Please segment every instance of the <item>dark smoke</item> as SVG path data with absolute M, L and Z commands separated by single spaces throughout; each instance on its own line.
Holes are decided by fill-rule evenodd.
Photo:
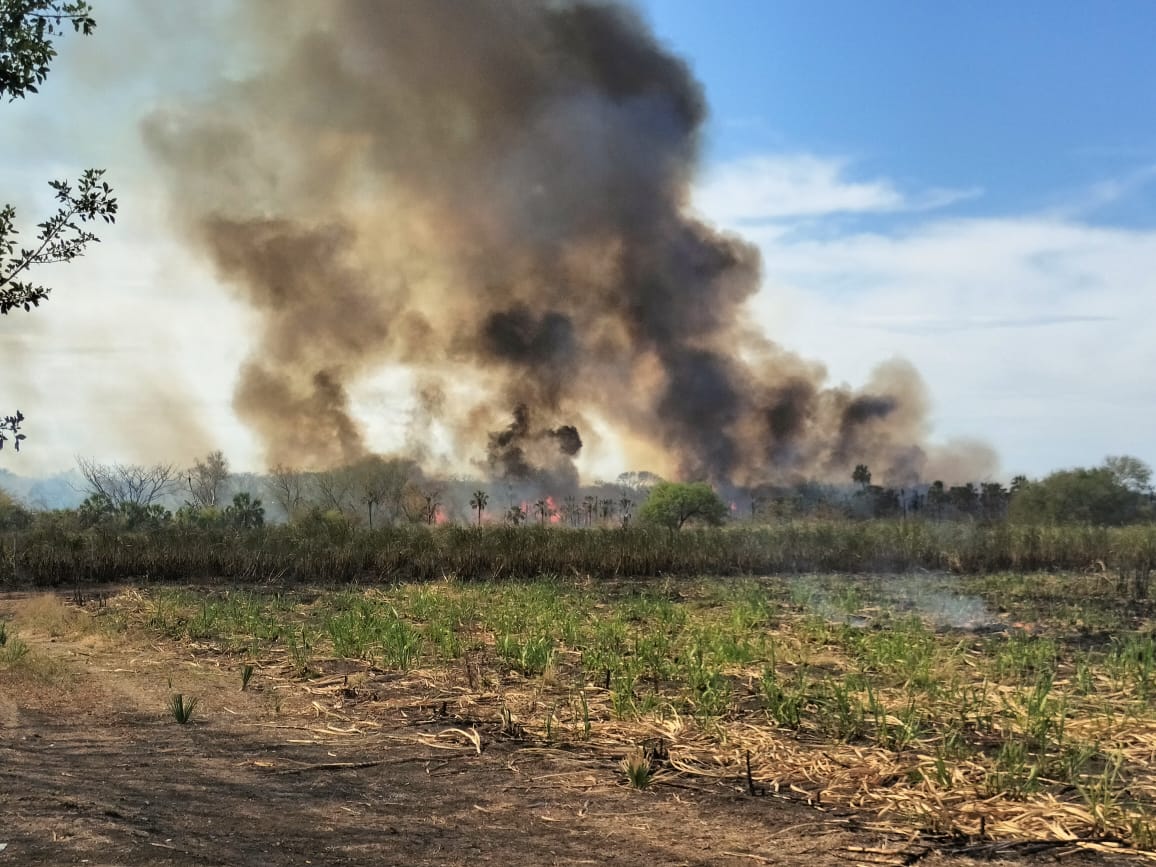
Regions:
M 583 444 L 579 433 L 576 427 L 572 425 L 563 425 L 547 433 L 557 442 L 561 454 L 571 457 L 576 456 L 581 449 Z
M 532 425 L 530 408 L 522 403 L 514 408 L 512 421 L 506 428 L 490 434 L 487 452 L 489 469 L 493 477 L 514 481 L 529 481 L 543 476 L 544 472 L 554 476 L 554 484 L 574 485 L 578 481 L 570 463 L 561 463 L 558 457 L 573 458 L 582 449 L 582 440 L 576 428 L 566 424 L 555 429 L 534 430 Z
M 547 472 L 575 475 L 572 459 L 583 446 L 579 426 L 591 419 L 666 456 L 665 473 L 745 485 L 802 477 L 847 478 L 855 462 L 904 477 L 924 470 L 925 408 L 919 378 L 908 365 L 887 364 L 862 394 L 824 387 L 825 371 L 782 350 L 746 325 L 746 304 L 761 284 L 756 248 L 689 215 L 688 206 L 706 112 L 702 90 L 684 62 L 657 43 L 633 9 L 600 0 L 421 0 L 247 0 L 225 39 L 248 39 L 239 68 L 259 70 L 243 80 L 220 80 L 203 101 L 158 112 L 144 124 L 151 150 L 168 170 L 173 207 L 180 226 L 261 318 L 261 330 L 236 392 L 236 410 L 262 437 L 270 462 L 322 465 L 348 461 L 385 444 L 367 443 L 350 405 L 349 388 L 388 364 L 406 365 L 418 378 L 418 419 L 450 429 L 463 455 L 485 454 L 491 473 L 516 480 Z M 447 399 L 444 385 L 453 381 L 468 398 Z

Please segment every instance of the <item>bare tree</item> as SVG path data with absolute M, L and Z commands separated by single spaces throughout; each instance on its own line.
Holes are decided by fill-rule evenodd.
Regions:
M 220 505 L 224 485 L 230 475 L 228 461 L 220 450 L 209 453 L 204 459 L 197 459 L 192 467 L 187 472 L 187 483 L 192 505 L 200 507 L 216 507 Z
M 437 486 L 425 487 L 419 487 L 416 483 L 411 481 L 405 485 L 402 501 L 402 512 L 407 520 L 413 523 L 424 523 L 432 525 L 437 521 L 442 504 L 441 500 L 442 490 Z
M 350 467 L 339 467 L 334 469 L 317 472 L 312 475 L 312 487 L 318 503 L 323 509 L 339 512 L 344 515 L 352 515 L 359 511 L 354 503 L 355 476 Z
M 306 488 L 306 478 L 303 472 L 279 464 L 269 469 L 265 485 L 271 498 L 284 512 L 287 518 L 291 520 L 299 514 L 305 498 Z
M 87 484 L 88 493 L 102 495 L 116 508 L 129 504 L 147 506 L 170 492 L 174 486 L 177 476 L 176 467 L 171 464 L 157 464 L 150 466 L 123 464 L 101 464 L 89 459 L 78 458 L 78 467 Z
M 403 514 L 403 502 L 407 485 L 418 473 L 416 464 L 411 460 L 403 458 L 384 458 L 373 454 L 348 468 L 354 496 L 367 510 L 368 525 L 371 530 L 375 526 L 374 517 L 378 516 L 378 525 L 384 526 L 395 523 Z

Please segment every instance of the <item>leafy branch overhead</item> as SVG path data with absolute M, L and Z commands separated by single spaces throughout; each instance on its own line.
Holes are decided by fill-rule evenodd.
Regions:
M 12 434 L 14 438 L 15 447 L 18 452 L 20 444 L 25 438 L 24 434 L 19 433 L 19 428 L 24 419 L 23 415 L 19 410 L 13 415 L 5 415 L 0 423 L 0 449 L 8 438 L 8 434 Z
M 51 63 L 58 55 L 52 40 L 70 25 L 74 31 L 90 36 L 97 23 L 90 17 L 91 9 L 86 0 L 0 0 L 0 95 L 8 95 L 11 101 L 38 92 L 38 86 L 46 80 Z
M 109 185 L 103 179 L 104 170 L 88 169 L 75 185 L 67 180 L 51 181 L 58 210 L 38 225 L 34 241 L 26 246 L 19 244 L 15 209 L 10 205 L 0 206 L 0 315 L 18 308 L 29 311 L 47 297 L 50 289 L 30 278 L 29 271 L 37 266 L 71 261 L 84 253 L 89 244 L 100 241 L 89 226 L 97 222 L 115 223 L 118 205 Z M 53 40 L 71 27 L 74 32 L 90 35 L 96 26 L 87 0 L 0 0 L 0 97 L 7 96 L 10 102 L 36 92 L 48 75 L 51 62 L 58 56 Z M 0 420 L 0 448 L 12 437 L 18 450 L 24 435 L 18 432 L 25 416 L 18 411 Z
M 84 226 L 99 219 L 106 223 L 114 223 L 118 205 L 108 184 L 102 180 L 103 170 L 90 169 L 84 173 L 75 189 L 68 181 L 51 181 L 59 207 L 57 213 L 40 224 L 35 246 L 17 248 L 17 231 L 14 225 L 15 210 L 9 205 L 0 210 L 0 313 L 5 314 L 20 306 L 27 311 L 47 297 L 50 290 L 46 287 L 17 278 L 33 266 L 71 261 L 82 254 L 89 243 L 98 242 L 98 237 Z

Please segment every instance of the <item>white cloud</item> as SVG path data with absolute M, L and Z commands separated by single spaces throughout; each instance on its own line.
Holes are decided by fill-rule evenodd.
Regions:
M 902 192 L 887 180 L 853 181 L 848 178 L 849 160 L 795 153 L 791 154 L 755 156 L 719 165 L 707 172 L 696 193 L 695 206 L 715 220 L 729 226 L 746 223 L 835 214 L 888 212 L 935 209 L 977 195 L 977 191 L 934 189 L 911 195 Z
M 763 176 L 772 158 L 749 159 L 718 170 L 730 190 L 758 190 L 738 205 L 709 185 L 699 203 L 709 217 L 739 229 L 763 250 L 765 285 L 752 310 L 773 339 L 827 365 L 833 380 L 861 383 L 876 363 L 898 355 L 913 361 L 927 379 L 933 399 L 937 433 L 943 438 L 970 435 L 989 439 L 1001 453 L 1006 470 L 1040 474 L 1058 466 L 1095 463 L 1108 453 L 1128 452 L 1156 464 L 1156 446 L 1149 434 L 1156 426 L 1156 342 L 1151 338 L 1156 301 L 1149 277 L 1156 272 L 1156 232 L 1097 226 L 1057 214 L 961 219 L 931 213 L 903 230 L 841 232 L 836 220 L 823 235 L 791 232 L 791 216 L 814 223 L 815 215 L 900 208 L 905 200 L 886 179 L 845 183 L 838 166 L 791 156 L 790 164 L 814 169 L 797 173 L 800 183 L 786 184 L 779 166 Z M 740 227 L 735 215 L 756 213 L 755 203 L 776 187 L 786 191 L 774 224 Z

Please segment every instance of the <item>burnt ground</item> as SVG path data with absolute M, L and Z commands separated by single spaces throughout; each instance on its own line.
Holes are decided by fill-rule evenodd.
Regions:
M 645 792 L 628 788 L 614 759 L 578 748 L 547 748 L 500 734 L 500 723 L 473 725 L 482 737 L 480 755 L 459 721 L 399 709 L 362 724 L 332 718 L 303 683 L 261 684 L 259 671 L 250 691 L 240 692 L 235 668 L 178 645 L 115 640 L 95 634 L 57 636 L 21 625 L 18 633 L 33 649 L 24 664 L 0 672 L 0 845 L 0 864 L 213 865 L 551 864 L 782 865 L 889 864 L 970 865 L 981 861 L 912 835 L 908 839 L 866 830 L 857 818 L 774 797 L 750 797 L 741 785 L 666 779 Z M 1121 853 L 1020 848 L 995 851 L 972 848 L 973 855 L 996 855 L 984 863 L 1135 864 Z M 179 726 L 168 711 L 169 696 L 181 689 L 201 698 L 193 722 Z M 18 617 L 22 599 L 0 598 L 0 615 Z

